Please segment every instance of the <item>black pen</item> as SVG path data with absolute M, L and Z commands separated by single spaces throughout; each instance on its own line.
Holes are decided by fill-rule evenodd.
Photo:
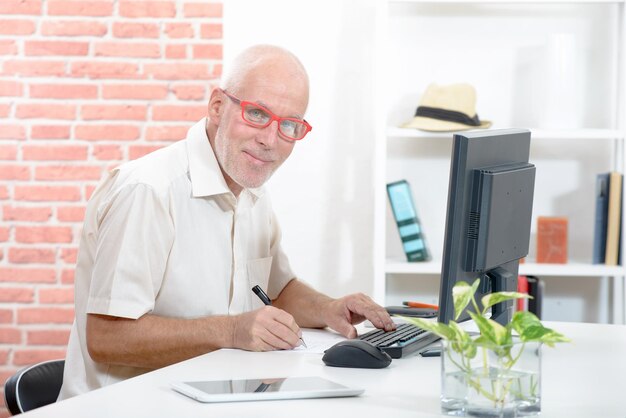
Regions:
M 252 289 L 252 290 L 266 306 L 270 306 L 272 305 L 271 301 L 269 297 L 263 290 L 259 285 L 255 285 Z M 300 337 L 300 341 L 301 341 L 305 348 L 308 348 L 306 344 L 303 339 L 303 338 Z

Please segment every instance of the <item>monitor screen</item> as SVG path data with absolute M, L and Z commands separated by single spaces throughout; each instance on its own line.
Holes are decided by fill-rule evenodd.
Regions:
M 470 284 L 477 278 L 482 279 L 475 298 L 478 302 L 484 294 L 500 291 L 516 291 L 519 259 L 528 255 L 535 173 L 535 165 L 529 164 L 530 132 L 522 128 L 454 133 L 452 152 L 439 300 L 439 321 L 447 323 L 455 317 L 451 290 L 457 281 L 464 281 Z M 513 312 L 513 301 L 496 304 L 491 311 L 491 318 L 502 324 L 509 322 Z M 456 321 L 469 320 L 469 315 L 465 314 Z

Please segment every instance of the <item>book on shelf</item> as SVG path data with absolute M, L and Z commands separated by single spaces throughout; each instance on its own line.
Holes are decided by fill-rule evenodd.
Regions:
M 610 173 L 601 173 L 596 175 L 595 202 L 595 218 L 594 229 L 593 252 L 592 260 L 593 264 L 604 264 L 606 255 L 607 226 L 608 222 L 609 185 Z
M 528 300 L 528 311 L 535 314 L 540 320 L 542 317 L 542 312 L 544 289 L 544 281 L 539 278 L 535 276 L 527 276 L 528 286 L 528 293 L 532 298 Z
M 405 179 L 399 181 L 387 184 L 387 191 L 391 207 L 406 257 L 408 262 L 419 261 L 426 261 L 430 259 L 430 255 L 416 210 L 409 184 Z
M 528 282 L 527 277 L 523 275 L 519 275 L 518 280 L 517 293 L 528 294 Z M 528 307 L 528 299 L 517 299 L 516 307 L 516 311 L 526 311 Z
M 606 244 L 605 265 L 617 265 L 619 261 L 621 229 L 621 222 L 623 181 L 623 175 L 618 172 L 611 172 L 609 176 L 608 191 L 609 189 L 608 200 L 607 221 Z

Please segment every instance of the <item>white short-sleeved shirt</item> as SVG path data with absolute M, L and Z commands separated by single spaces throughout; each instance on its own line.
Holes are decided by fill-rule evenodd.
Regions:
M 88 204 L 81 239 L 75 275 L 75 320 L 72 327 L 65 365 L 64 380 L 59 399 L 65 399 L 143 373 L 146 369 L 95 363 L 88 354 L 86 342 L 86 317 L 90 313 L 137 319 L 147 313 L 168 317 L 195 318 L 203 316 L 235 314 L 263 307 L 262 303 L 250 289 L 258 283 L 272 298 L 276 298 L 284 287 L 294 276 L 280 244 L 281 234 L 267 194 L 261 189 L 244 189 L 237 200 L 228 188 L 207 137 L 204 119 L 190 128 L 186 139 L 114 169 L 94 193 Z

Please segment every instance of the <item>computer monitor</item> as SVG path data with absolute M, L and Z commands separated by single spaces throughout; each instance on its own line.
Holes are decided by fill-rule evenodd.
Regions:
M 500 291 L 516 291 L 519 260 L 528 254 L 535 173 L 535 166 L 529 163 L 530 131 L 521 129 L 475 131 L 454 134 L 453 140 L 439 301 L 438 321 L 447 323 L 454 318 L 454 307 L 451 290 L 457 281 L 465 281 L 470 284 L 477 278 L 481 278 L 481 285 L 477 291 L 477 302 L 484 294 Z M 513 312 L 513 301 L 493 305 L 490 317 L 501 324 L 509 323 Z M 469 319 L 469 315 L 464 314 L 456 322 Z

